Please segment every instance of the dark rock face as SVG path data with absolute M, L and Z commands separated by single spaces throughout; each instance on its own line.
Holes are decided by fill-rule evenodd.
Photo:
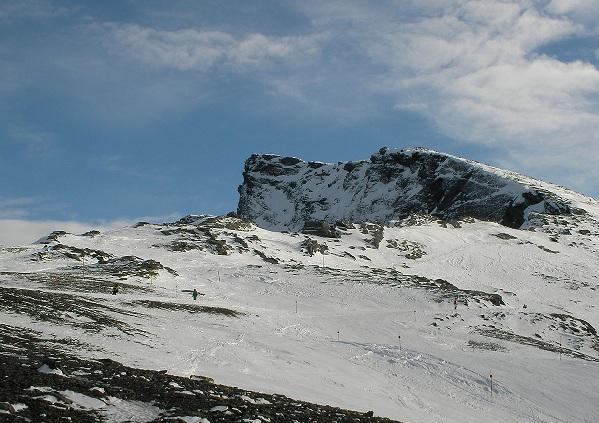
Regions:
M 542 194 L 538 192 L 526 192 L 522 194 L 523 201 L 516 203 L 513 201 L 508 204 L 501 222 L 503 225 L 514 228 L 519 228 L 524 222 L 524 211 L 530 206 L 540 203 L 544 198 Z
M 245 163 L 243 184 L 239 188 L 240 197 L 238 214 L 267 229 L 280 230 L 301 230 L 307 223 L 316 221 L 334 224 L 336 220 L 345 219 L 355 222 L 383 222 L 402 219 L 414 214 L 432 215 L 449 221 L 469 217 L 497 222 L 513 228 L 520 228 L 525 224 L 529 212 L 553 215 L 569 215 L 575 212 L 568 201 L 536 185 L 535 180 L 499 170 L 474 162 L 425 149 L 390 150 L 384 147 L 368 160 L 334 164 L 307 162 L 294 158 L 269 155 L 252 155 Z
M 135 256 L 122 256 L 124 257 L 114 258 L 109 260 L 103 264 L 102 270 L 114 276 L 125 279 L 134 276 L 148 278 L 158 276 L 160 270 L 165 270 L 177 277 L 178 273 L 174 270 L 168 267 L 164 266 L 159 262 L 151 259 L 145 260 Z
M 302 249 L 307 255 L 312 256 L 317 253 L 323 254 L 328 251 L 328 247 L 326 244 L 322 244 L 317 241 L 310 238 L 308 238 L 303 241 L 301 245 Z
M 384 230 L 383 226 L 376 224 L 369 224 L 363 223 L 360 227 L 361 232 L 366 235 L 370 235 L 373 237 L 367 241 L 370 246 L 374 248 L 378 249 L 381 241 L 383 240 Z
M 304 227 L 302 230 L 303 233 L 315 235 L 323 237 L 335 238 L 339 238 L 340 236 L 339 232 L 336 229 L 336 225 L 327 223 L 326 221 L 308 221 L 310 222 L 305 222 Z
M 101 264 L 108 263 L 108 261 L 114 257 L 112 255 L 103 251 L 99 250 L 84 248 L 82 249 L 57 243 L 51 246 L 46 246 L 45 250 L 37 253 L 32 258 L 33 261 L 39 261 L 60 258 L 67 258 L 79 261 L 88 260 L 95 260 Z
M 97 230 L 92 230 L 87 232 L 86 232 L 81 235 L 81 236 L 90 237 L 92 238 L 101 234 L 101 232 Z
M 68 233 L 64 231 L 60 230 L 56 231 L 54 231 L 47 236 L 42 238 L 41 239 L 37 241 L 37 243 L 42 244 L 49 244 L 53 242 L 59 242 L 59 238 L 67 235 Z

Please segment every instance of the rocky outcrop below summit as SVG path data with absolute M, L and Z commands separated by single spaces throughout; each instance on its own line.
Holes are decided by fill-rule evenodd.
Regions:
M 252 155 L 246 160 L 243 175 L 243 183 L 239 188 L 240 198 L 237 213 L 262 227 L 273 230 L 300 230 L 309 222 L 320 221 L 334 223 L 339 220 L 358 222 L 386 222 L 405 218 L 415 214 L 426 214 L 449 220 L 471 217 L 500 223 L 513 228 L 519 228 L 540 215 L 579 215 L 587 213 L 571 201 L 548 188 L 553 185 L 471 161 L 426 149 L 409 149 L 395 150 L 382 148 L 368 160 L 331 164 L 303 161 L 296 158 L 271 155 Z

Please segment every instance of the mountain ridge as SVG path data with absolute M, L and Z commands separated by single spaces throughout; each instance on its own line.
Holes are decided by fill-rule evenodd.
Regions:
M 468 217 L 497 222 L 512 228 L 538 227 L 545 216 L 567 216 L 588 214 L 589 207 L 594 213 L 599 210 L 595 200 L 561 186 L 444 153 L 422 148 L 391 149 L 384 147 L 366 160 L 342 162 L 331 164 L 269 154 L 253 154 L 245 161 L 242 184 L 238 187 L 240 198 L 237 211 L 240 216 L 250 219 L 265 228 L 275 230 L 300 230 L 309 221 L 325 221 L 329 223 L 346 219 L 357 222 L 376 221 L 387 222 L 404 218 L 416 213 L 433 215 L 445 219 L 457 219 Z

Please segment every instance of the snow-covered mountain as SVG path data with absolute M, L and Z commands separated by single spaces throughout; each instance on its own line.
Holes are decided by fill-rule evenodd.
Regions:
M 539 226 L 552 216 L 579 216 L 587 214 L 585 205 L 592 202 L 589 198 L 554 185 L 464 159 L 426 149 L 394 149 L 382 148 L 368 160 L 331 164 L 303 161 L 297 158 L 272 155 L 252 155 L 245 163 L 243 184 L 239 187 L 240 197 L 238 211 L 240 215 L 256 222 L 259 226 L 273 230 L 301 230 L 306 222 L 321 221 L 333 224 L 338 220 L 350 220 L 356 222 L 374 221 L 387 222 L 404 218 L 414 214 L 428 214 L 448 220 L 468 217 L 496 222 L 514 228 Z
M 599 261 L 599 206 L 595 200 L 554 185 L 459 158 L 425 150 L 382 150 L 368 161 L 331 165 L 269 155 L 253 155 L 246 163 L 238 213 L 225 216 L 189 215 L 175 222 L 138 224 L 113 231 L 76 234 L 57 231 L 31 245 L 0 247 L 0 418 L 56 419 L 67 416 L 77 421 L 162 421 L 225 422 L 383 421 L 365 412 L 406 422 L 596 422 L 599 415 L 599 336 Z M 113 283 L 119 283 L 119 294 L 112 295 Z

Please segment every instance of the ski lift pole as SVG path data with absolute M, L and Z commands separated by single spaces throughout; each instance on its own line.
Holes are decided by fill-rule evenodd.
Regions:
M 493 394 L 493 377 L 491 373 L 490 375 L 490 391 L 492 397 Z

